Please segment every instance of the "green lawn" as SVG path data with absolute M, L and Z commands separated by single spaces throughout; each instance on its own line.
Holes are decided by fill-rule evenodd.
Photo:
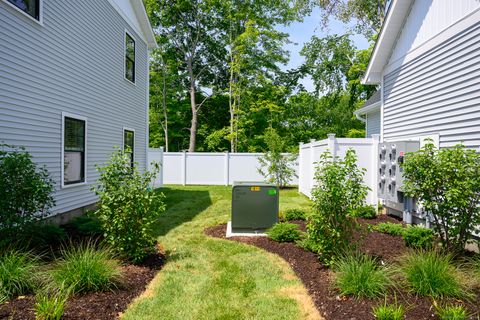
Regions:
M 190 186 L 186 187 L 170 186 L 160 190 L 166 195 L 167 211 L 160 220 L 156 228 L 160 242 L 169 253 L 170 257 L 164 268 L 160 271 L 142 296 L 135 301 L 123 315 L 122 319 L 287 319 L 320 319 L 304 287 L 285 261 L 276 256 L 254 247 L 230 241 L 210 238 L 204 235 L 203 231 L 206 227 L 228 222 L 230 214 L 231 188 L 222 186 Z M 280 192 L 280 211 L 293 207 L 308 209 L 310 205 L 309 200 L 293 189 Z

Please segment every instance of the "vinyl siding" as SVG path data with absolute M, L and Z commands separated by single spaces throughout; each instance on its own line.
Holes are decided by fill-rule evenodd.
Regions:
M 98 177 L 95 165 L 104 163 L 115 146 L 122 146 L 124 126 L 135 129 L 135 158 L 141 169 L 145 169 L 146 151 L 148 72 L 148 47 L 107 1 L 77 1 L 43 0 L 43 25 L 35 23 L 0 0 L 0 141 L 10 144 L 25 146 L 39 164 L 45 164 L 56 184 L 54 213 L 61 213 L 96 202 L 96 197 L 90 189 Z M 61 138 L 62 112 L 78 115 L 87 118 L 87 184 L 61 189 Z M 136 38 L 136 86 L 124 79 L 124 45 L 125 29 Z
M 478 148 L 480 144 L 480 23 L 476 23 L 420 56 L 408 62 L 384 77 L 384 139 L 411 136 L 421 136 L 439 133 L 440 147 L 449 147 L 461 142 L 472 148 Z
M 366 136 L 367 138 L 371 137 L 372 134 L 380 134 L 380 128 L 381 114 L 379 110 L 378 111 L 366 114 Z

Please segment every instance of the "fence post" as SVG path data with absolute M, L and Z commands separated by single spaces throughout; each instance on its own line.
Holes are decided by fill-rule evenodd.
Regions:
M 315 139 L 311 139 L 310 142 L 309 150 L 310 154 L 310 177 L 309 182 L 310 186 L 309 187 L 308 195 L 311 199 L 311 193 L 314 187 L 314 180 L 316 168 L 315 165 L 314 149 L 314 144 L 316 141 Z
M 224 164 L 224 168 L 225 186 L 228 186 L 229 184 L 229 167 L 230 155 L 228 151 L 225 151 Z
M 163 186 L 163 182 L 164 166 L 164 151 L 163 147 L 160 147 L 160 165 L 159 182 L 159 186 Z
M 328 139 L 328 148 L 333 159 L 335 159 L 336 155 L 336 141 L 335 134 L 329 134 L 327 135 Z
M 299 146 L 298 167 L 298 191 L 301 192 L 302 192 L 302 185 L 303 181 L 302 166 L 303 161 L 302 160 L 302 152 L 303 142 L 300 142 Z
M 186 185 L 187 175 L 186 155 L 186 151 L 183 151 L 182 154 L 182 185 L 184 186 Z
M 378 211 L 378 182 L 379 180 L 377 175 L 379 174 L 378 170 L 379 166 L 378 147 L 379 147 L 380 139 L 380 135 L 378 134 L 373 134 L 371 135 L 372 143 L 372 151 L 371 149 L 372 157 L 372 173 L 371 177 L 372 193 L 372 203 Z

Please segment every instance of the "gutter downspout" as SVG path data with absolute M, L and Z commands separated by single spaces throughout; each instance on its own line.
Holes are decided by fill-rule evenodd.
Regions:
M 355 113 L 356 118 L 362 122 L 362 123 L 366 123 L 366 118 L 361 117 L 359 114 Z

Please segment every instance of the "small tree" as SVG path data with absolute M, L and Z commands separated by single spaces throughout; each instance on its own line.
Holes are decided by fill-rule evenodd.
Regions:
M 259 160 L 261 167 L 257 170 L 269 183 L 274 183 L 281 188 L 285 187 L 296 174 L 293 166 L 295 163 L 297 156 L 294 154 L 283 154 L 282 152 L 286 146 L 284 141 L 273 128 L 268 128 L 264 135 L 264 140 L 267 146 L 268 150 L 264 155 L 259 158 Z
M 339 157 L 333 158 L 328 151 L 321 155 L 315 174 L 316 185 L 312 191 L 313 201 L 314 201 L 313 212 L 309 217 L 307 225 L 307 239 L 306 244 L 309 249 L 320 254 L 320 260 L 325 264 L 330 265 L 338 253 L 342 252 L 347 247 L 349 238 L 352 230 L 355 224 L 355 220 L 348 213 L 360 207 L 364 204 L 365 198 L 369 189 L 363 182 L 363 177 L 365 172 L 364 168 L 359 169 L 357 166 L 357 157 L 354 150 L 348 150 L 343 160 Z
M 23 231 L 24 227 L 33 222 L 40 219 L 48 214 L 49 210 L 54 204 L 54 200 L 52 194 L 54 190 L 54 183 L 45 167 L 40 167 L 34 163 L 31 155 L 22 147 L 17 147 L 4 144 L 0 144 L 0 232 L 4 240 L 10 238 L 18 233 Z
M 140 173 L 136 165 L 132 168 L 130 164 L 130 158 L 124 151 L 118 150 L 112 154 L 109 162 L 103 167 L 97 168 L 100 173 L 99 184 L 94 190 L 99 197 L 100 202 L 98 210 L 93 213 L 98 218 L 104 232 L 106 240 L 117 252 L 135 262 L 140 262 L 153 251 L 156 240 L 151 226 L 165 209 L 163 201 L 163 194 L 157 192 L 151 188 L 156 175 L 159 171 L 158 165 L 153 172 Z
M 471 238 L 476 226 L 480 225 L 480 155 L 473 150 L 466 149 L 461 144 L 451 148 L 437 149 L 430 141 L 417 152 L 408 153 L 402 166 L 405 180 L 404 189 L 406 195 L 418 199 L 426 212 L 430 213 L 433 218 L 434 229 L 438 234 L 444 247 L 448 250 L 456 252 L 463 250 L 466 243 Z

